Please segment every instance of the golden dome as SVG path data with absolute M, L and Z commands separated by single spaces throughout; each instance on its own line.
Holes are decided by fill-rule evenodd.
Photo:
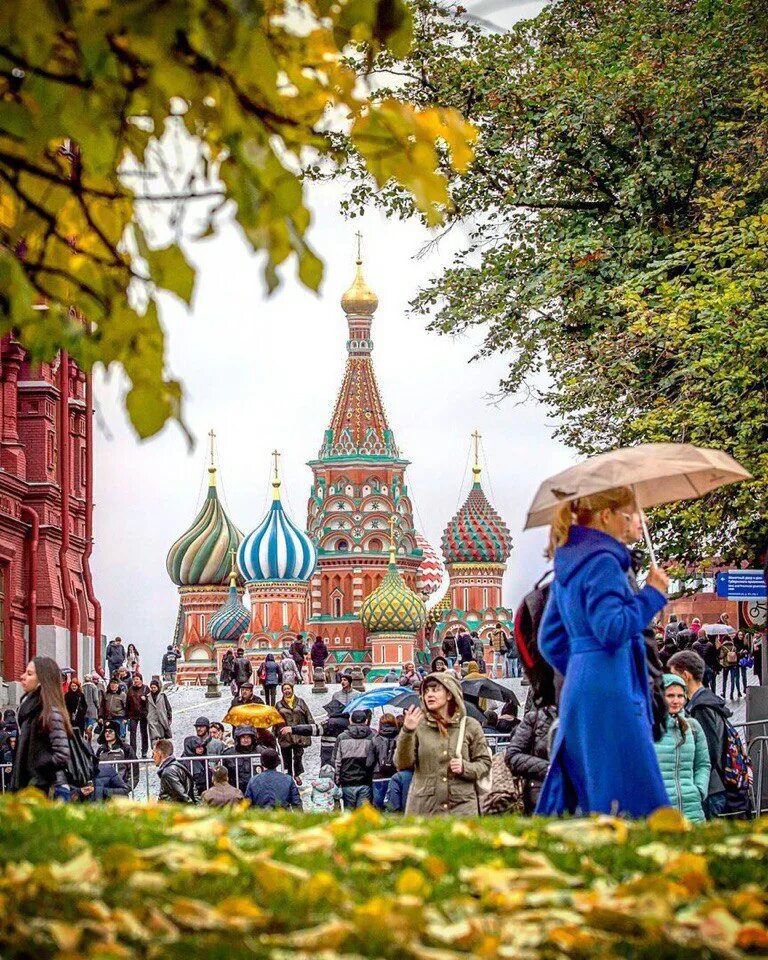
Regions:
M 354 281 L 341 298 L 341 305 L 347 315 L 371 316 L 378 307 L 378 298 L 367 284 L 364 278 L 362 268 L 361 243 L 361 237 L 358 233 L 358 252 L 356 262 L 356 272 Z
M 360 609 L 360 619 L 368 634 L 387 633 L 398 633 L 415 634 L 426 623 L 426 609 L 423 599 L 406 585 L 397 568 L 394 555 L 394 550 L 390 548 L 390 560 L 388 570 L 380 586 L 364 599 Z

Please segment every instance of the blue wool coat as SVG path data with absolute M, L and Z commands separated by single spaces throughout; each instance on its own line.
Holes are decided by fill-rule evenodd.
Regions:
M 665 596 L 647 584 L 635 595 L 626 579 L 631 559 L 627 548 L 613 537 L 595 529 L 573 525 L 567 543 L 555 551 L 555 577 L 540 628 L 539 644 L 543 657 L 565 677 L 559 708 L 560 720 L 553 745 L 550 767 L 539 797 L 537 813 L 548 815 L 601 812 L 641 817 L 668 803 L 652 738 L 651 704 L 645 648 L 641 632 L 666 603 Z
M 667 717 L 665 732 L 662 738 L 655 746 L 669 802 L 691 821 L 703 821 L 705 817 L 702 802 L 709 792 L 710 762 L 707 741 L 703 730 L 695 719 L 686 718 L 688 729 L 683 737 L 676 722 Z

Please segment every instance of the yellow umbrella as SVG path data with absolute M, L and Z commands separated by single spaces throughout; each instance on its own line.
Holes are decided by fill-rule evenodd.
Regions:
M 268 705 L 255 703 L 237 704 L 230 709 L 223 721 L 234 726 L 251 726 L 258 729 L 266 729 L 278 725 L 284 725 L 285 721 L 281 714 L 273 707 Z
M 594 456 L 547 479 L 541 484 L 528 513 L 525 529 L 550 524 L 561 503 L 624 486 L 633 488 L 639 509 L 700 497 L 726 484 L 751 478 L 751 474 L 729 455 L 722 451 L 702 448 L 690 444 L 657 443 L 617 449 Z M 654 563 L 655 557 L 647 526 L 643 517 L 644 534 Z

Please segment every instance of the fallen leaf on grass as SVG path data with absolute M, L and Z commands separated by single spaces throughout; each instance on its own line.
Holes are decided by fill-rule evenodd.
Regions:
M 308 854 L 328 851 L 334 848 L 336 841 L 333 835 L 325 827 L 313 827 L 294 832 L 291 843 L 287 849 L 287 853 L 294 855 Z
M 286 825 L 264 820 L 252 820 L 243 818 L 237 822 L 237 826 L 248 833 L 259 838 L 278 839 L 286 840 L 291 838 L 292 832 Z
M 81 940 L 81 928 L 76 924 L 55 920 L 40 918 L 35 918 L 29 921 L 29 926 L 34 938 L 36 933 L 41 933 L 50 938 L 60 951 L 75 951 Z
M 352 848 L 353 853 L 364 856 L 376 862 L 387 863 L 393 863 L 408 859 L 419 861 L 424 860 L 427 856 L 426 851 L 406 843 L 384 839 L 380 834 L 365 834 Z
M 768 930 L 764 927 L 756 923 L 749 923 L 742 926 L 737 935 L 735 944 L 738 948 L 747 952 L 764 953 L 768 953 Z
M 678 855 L 680 851 L 669 846 L 660 841 L 653 841 L 640 847 L 636 848 L 636 854 L 653 860 L 658 864 L 662 865 Z
M 255 865 L 254 878 L 260 887 L 269 895 L 290 894 L 294 892 L 297 886 L 307 884 L 311 877 L 310 872 L 294 865 L 280 862 L 269 858 L 262 858 Z
M 234 865 L 233 861 L 229 855 L 222 853 L 210 858 L 204 851 L 189 844 L 175 841 L 170 841 L 163 844 L 143 850 L 137 852 L 141 859 L 154 862 L 171 872 L 186 872 L 196 875 L 226 875 L 232 872 Z
M 177 898 L 166 908 L 169 919 L 182 928 L 195 931 L 200 931 L 221 929 L 227 926 L 226 918 L 221 915 L 218 911 L 205 902 L 188 898 Z
M 295 948 L 303 950 L 335 950 L 342 946 L 354 931 L 354 926 L 349 922 L 333 918 L 328 921 L 313 927 L 285 934 L 265 935 L 260 938 L 261 943 Z
M 555 821 L 547 824 L 544 828 L 544 832 L 580 849 L 584 849 L 611 844 L 625 844 L 629 836 L 629 828 L 626 821 L 610 816 L 604 815 L 586 819 Z
M 663 874 L 676 878 L 691 894 L 698 895 L 704 893 L 712 888 L 713 884 L 708 871 L 708 864 L 705 856 L 689 853 L 683 853 L 666 863 L 663 869 Z
M 690 831 L 692 827 L 690 823 L 677 809 L 670 807 L 663 807 L 658 809 L 648 817 L 647 825 L 650 830 L 660 833 L 682 833 Z
M 97 860 L 93 856 L 89 847 L 65 863 L 52 862 L 46 867 L 41 868 L 41 878 L 47 870 L 56 890 L 72 892 L 91 893 L 101 889 L 103 877 L 101 867 Z

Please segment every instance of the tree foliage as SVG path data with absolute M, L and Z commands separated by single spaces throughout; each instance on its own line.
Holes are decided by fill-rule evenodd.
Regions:
M 12 332 L 38 361 L 64 348 L 88 371 L 97 363 L 122 365 L 131 382 L 126 405 L 138 434 L 148 437 L 172 417 L 180 418 L 181 385 L 166 375 L 163 331 L 157 308 L 157 292 L 168 290 L 190 303 L 196 277 L 180 246 L 184 213 L 192 203 L 198 213 L 197 236 L 215 231 L 218 214 L 226 202 L 253 248 L 265 252 L 265 278 L 270 291 L 278 284 L 278 267 L 295 253 L 300 281 L 316 291 L 322 278 L 322 262 L 305 239 L 310 220 L 301 176 L 308 162 L 337 160 L 330 131 L 345 129 L 375 181 L 397 180 L 428 219 L 437 223 L 449 202 L 446 179 L 440 168 L 448 155 L 454 170 L 467 169 L 474 132 L 455 111 L 433 106 L 418 110 L 394 95 L 371 104 L 366 85 L 342 54 L 365 43 L 369 57 L 386 48 L 394 57 L 406 55 L 411 41 L 411 13 L 402 0 L 51 0 L 6 0 L 0 7 L 0 333 Z M 149 203 L 167 206 L 169 230 L 158 248 L 151 228 Z M 169 165 L 163 144 L 166 132 L 185 134 L 181 163 Z
M 537 392 L 561 422 L 560 437 L 584 454 L 639 441 L 685 441 L 727 449 L 752 471 L 756 481 L 656 513 L 654 520 L 667 556 L 684 564 L 755 562 L 768 543 L 768 263 L 768 7 L 754 0 L 560 0 L 506 34 L 489 33 L 457 16 L 460 11 L 427 1 L 415 4 L 416 43 L 406 59 L 383 52 L 377 59 L 387 97 L 396 88 L 415 103 L 454 106 L 481 129 L 474 162 L 465 174 L 450 174 L 453 222 L 462 222 L 471 240 L 453 264 L 417 295 L 415 309 L 430 315 L 433 329 L 452 334 L 479 327 L 486 332 L 482 353 L 505 352 L 511 362 L 502 390 L 511 394 L 525 385 Z M 349 166 L 362 177 L 349 206 L 352 211 L 373 199 L 399 217 L 417 213 L 408 197 L 392 182 L 382 189 L 368 179 L 351 152 Z

